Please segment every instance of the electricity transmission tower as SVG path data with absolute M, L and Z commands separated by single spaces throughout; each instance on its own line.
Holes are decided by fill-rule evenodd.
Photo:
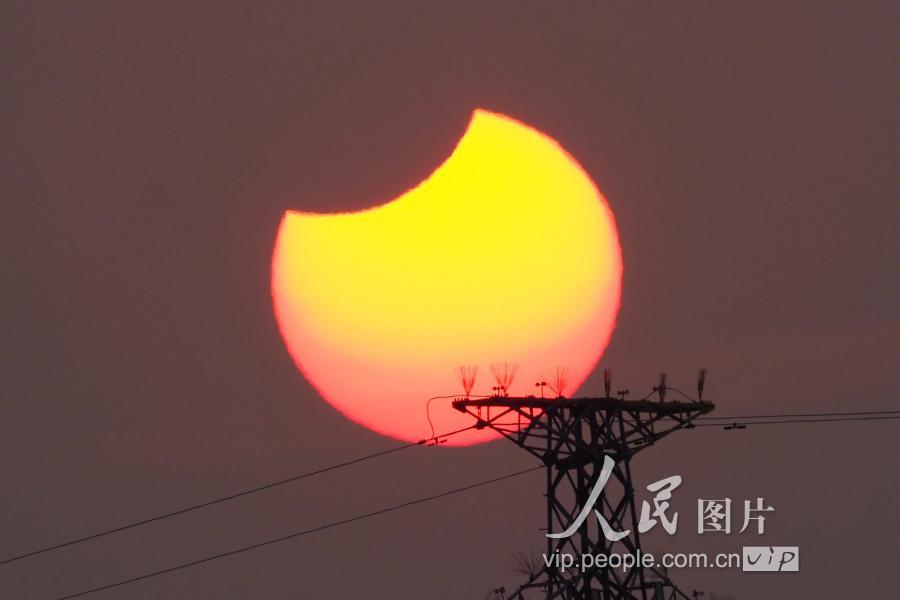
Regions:
M 704 374 L 701 370 L 698 401 L 665 401 L 665 375 L 654 390 L 654 399 L 624 400 L 627 391 L 619 392 L 620 398 L 611 398 L 609 375 L 606 371 L 605 398 L 568 398 L 508 397 L 504 392 L 485 399 L 461 398 L 452 402 L 453 408 L 474 417 L 477 428 L 490 428 L 541 460 L 546 467 L 547 532 L 564 532 L 577 518 L 602 474 L 605 457 L 612 458 L 614 465 L 594 507 L 614 532 L 629 532 L 615 542 L 608 540 L 593 512 L 576 532 L 565 538 L 547 538 L 547 558 L 559 553 L 579 558 L 586 555 L 636 554 L 640 548 L 639 520 L 630 465 L 633 456 L 678 429 L 691 428 L 693 419 L 714 410 L 714 404 L 702 400 Z M 639 564 L 623 573 L 621 569 L 602 568 L 562 568 L 554 562 L 534 575 L 506 599 L 523 599 L 528 590 L 544 591 L 547 599 L 586 600 L 638 599 L 643 600 L 691 599 L 671 582 L 665 573 Z

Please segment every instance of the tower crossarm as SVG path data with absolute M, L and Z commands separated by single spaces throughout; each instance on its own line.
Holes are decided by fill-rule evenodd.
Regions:
M 696 418 L 713 410 L 714 404 L 707 402 L 663 402 L 648 400 L 625 400 L 607 397 L 560 398 L 548 399 L 533 397 L 497 397 L 453 400 L 452 407 L 473 417 L 477 428 L 490 428 L 534 455 L 546 465 L 564 466 L 568 463 L 599 461 L 605 454 L 617 460 L 629 457 L 676 430 L 691 427 Z

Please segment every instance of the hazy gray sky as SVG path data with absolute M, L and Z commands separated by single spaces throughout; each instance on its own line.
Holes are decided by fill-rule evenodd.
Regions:
M 285 209 L 350 210 L 379 204 L 423 179 L 451 150 L 475 105 L 506 113 L 556 137 L 581 163 L 606 194 L 619 225 L 625 272 L 620 322 L 603 362 L 631 390 L 648 389 L 663 368 L 675 386 L 691 387 L 699 365 L 711 369 L 707 392 L 721 414 L 897 408 L 900 314 L 898 168 L 898 5 L 890 2 L 746 3 L 628 5 L 504 1 L 464 3 L 179 4 L 5 2 L 0 10 L 0 175 L 2 272 L 0 438 L 0 558 L 391 446 L 392 442 L 352 424 L 316 396 L 285 352 L 270 309 L 269 263 L 277 225 Z M 678 573 L 682 587 L 732 592 L 740 599 L 839 598 L 881 596 L 900 550 L 897 486 L 898 424 L 879 422 L 684 431 L 638 458 L 636 468 L 645 483 L 676 473 L 685 477 L 674 506 L 689 517 L 698 496 L 764 497 L 775 506 L 763 543 L 801 546 L 800 574 L 767 576 L 720 571 Z M 481 598 L 490 586 L 515 584 L 510 552 L 543 548 L 542 474 L 535 475 L 100 594 L 96 598 L 423 598 Z M 509 443 L 462 449 L 416 449 L 196 514 L 0 568 L 0 597 L 42 600 L 529 466 L 533 462 Z M 731 551 L 758 539 L 699 537 L 688 532 L 675 538 L 654 534 L 644 541 L 653 549 Z M 581 391 L 599 394 L 603 381 L 595 374 Z

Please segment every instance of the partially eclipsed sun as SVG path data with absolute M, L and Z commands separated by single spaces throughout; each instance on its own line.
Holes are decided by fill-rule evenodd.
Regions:
M 509 395 L 535 394 L 535 382 L 561 365 L 569 370 L 569 394 L 576 390 L 595 366 L 610 339 L 619 305 L 622 265 L 616 227 L 607 202 L 578 163 L 551 138 L 504 115 L 476 109 L 467 130 L 450 157 L 423 183 L 386 204 L 356 213 L 326 214 L 286 212 L 279 229 L 271 268 L 275 316 L 289 352 L 305 376 L 327 401 L 354 421 L 387 436 L 414 442 L 431 434 L 424 407 L 429 397 L 463 393 L 454 370 L 463 364 L 480 367 L 474 393 L 490 394 L 493 383 L 488 366 L 501 360 L 520 365 Z M 436 400 L 429 408 L 436 432 L 448 432 L 472 425 L 472 418 L 452 410 L 449 400 Z M 448 444 L 469 445 L 497 437 L 487 428 L 449 437 Z

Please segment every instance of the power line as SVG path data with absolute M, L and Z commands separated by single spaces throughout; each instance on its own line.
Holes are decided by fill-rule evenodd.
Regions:
M 703 416 L 692 419 L 696 421 L 738 421 L 744 419 L 767 419 L 800 418 L 835 417 L 887 415 L 900 415 L 900 411 L 884 410 L 882 411 L 829 412 L 809 413 L 788 413 L 764 415 L 718 416 Z M 674 391 L 691 402 L 699 402 L 697 399 L 674 387 L 666 386 L 666 390 Z M 825 422 L 812 420 L 808 421 L 795 420 L 783 422 Z M 746 424 L 770 424 L 769 422 L 743 423 Z M 882 420 L 880 419 L 846 419 L 847 420 Z M 659 388 L 654 388 L 651 394 L 657 392 Z M 844 419 L 829 419 L 839 421 Z
M 473 489 L 513 478 L 545 467 L 540 465 L 446 491 L 359 515 L 293 533 L 247 546 L 184 563 L 156 571 L 61 597 L 56 600 L 68 600 L 162 575 L 253 550 L 361 520 L 456 494 Z
M 472 426 L 449 433 L 398 446 L 343 462 L 255 487 L 169 512 L 160 514 L 113 528 L 17 555 L 0 561 L 0 565 L 4 565 L 55 550 L 81 543 L 155 522 L 174 517 L 277 487 L 373 459 L 384 456 L 413 447 L 439 441 L 472 428 Z
M 158 515 L 35 550 L 16 555 L 0 561 L 0 566 L 45 553 L 184 514 L 205 508 L 349 466 L 404 450 L 416 446 L 432 443 L 439 443 L 449 437 L 474 428 L 470 426 L 459 430 L 387 449 L 333 465 L 266 484 Z M 772 414 L 768 415 L 714 416 L 698 417 L 695 421 L 724 421 L 720 423 L 696 423 L 694 427 L 727 427 L 732 428 L 736 425 L 769 425 L 773 424 L 837 422 L 885 420 L 900 420 L 900 411 L 858 411 L 852 412 L 792 413 Z M 750 420 L 752 419 L 778 419 L 776 420 Z
M 695 427 L 726 427 L 733 430 L 734 426 L 788 424 L 817 423 L 847 422 L 862 421 L 877 421 L 900 420 L 900 415 L 883 415 L 881 416 L 869 416 L 838 418 L 816 418 L 781 420 L 771 420 L 755 421 L 749 420 L 729 422 L 711 423 L 700 423 L 693 426 Z
M 786 413 L 780 414 L 758 415 L 728 416 L 705 416 L 694 419 L 695 421 L 708 420 L 729 420 L 752 419 L 787 418 L 798 417 L 797 418 L 851 416 L 886 415 L 900 415 L 900 411 L 869 411 L 847 412 L 796 413 Z

